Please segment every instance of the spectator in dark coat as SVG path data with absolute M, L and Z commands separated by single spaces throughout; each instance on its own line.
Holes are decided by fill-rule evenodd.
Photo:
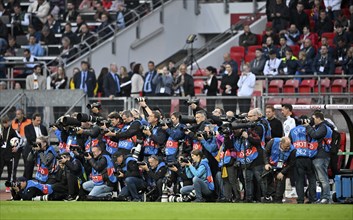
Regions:
M 239 45 L 245 47 L 247 49 L 248 46 L 256 45 L 258 43 L 257 40 L 257 36 L 251 32 L 249 25 L 245 25 L 244 28 L 244 32 L 239 38 Z

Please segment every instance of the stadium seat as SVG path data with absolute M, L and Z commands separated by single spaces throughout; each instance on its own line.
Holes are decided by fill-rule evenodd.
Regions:
M 294 45 L 289 47 L 293 50 L 292 51 L 294 56 L 298 57 L 299 51 L 300 51 L 300 47 L 298 45 Z
M 349 85 L 350 86 L 349 89 L 350 93 L 353 93 L 353 81 L 351 78 Z
M 194 80 L 194 87 L 195 95 L 200 94 L 202 94 L 203 87 L 204 85 L 204 81 L 202 80 Z
M 282 98 L 271 98 L 267 100 L 266 104 L 269 105 L 281 104 L 282 102 Z
M 280 93 L 282 92 L 283 84 L 283 80 L 279 79 L 277 80 L 271 80 L 268 87 L 268 93 Z
M 299 93 L 312 93 L 313 89 L 315 85 L 315 79 L 303 79 L 299 87 Z
M 305 105 L 311 104 L 312 102 L 312 98 L 298 98 L 296 104 Z
M 171 102 L 171 107 L 170 111 L 171 113 L 174 112 L 179 111 L 179 100 L 177 99 L 172 99 Z
M 205 70 L 206 69 L 197 69 L 193 75 L 194 76 L 205 76 L 206 75 Z
M 234 46 L 230 48 L 230 54 L 231 58 L 235 60 L 238 64 L 242 64 L 240 63 L 244 60 L 245 52 L 245 48 L 242 46 Z
M 338 75 L 342 75 L 342 66 L 337 66 L 335 69 L 335 73 L 334 74 Z
M 311 17 L 313 17 L 311 15 L 312 9 L 304 9 L 304 11 L 307 15 L 310 21 L 311 19 L 312 21 Z
M 245 57 L 244 56 L 244 61 L 245 63 L 249 63 L 253 60 L 255 59 L 256 55 L 256 53 L 254 52 L 250 52 L 249 54 L 249 51 Z
M 348 19 L 350 19 L 351 15 L 349 9 L 350 8 L 343 8 L 341 9 L 344 16 Z
M 257 44 L 260 45 L 261 45 L 262 41 L 262 35 L 260 34 L 256 34 L 257 38 Z
M 296 98 L 283 98 L 282 101 L 283 104 L 292 104 L 292 105 L 296 104 L 297 100 Z
M 291 80 L 287 80 L 284 85 L 283 90 L 284 93 L 296 93 L 299 86 L 299 80 L 293 79 L 289 79 Z
M 247 54 L 251 53 L 255 53 L 256 49 L 260 48 L 261 50 L 262 46 L 260 45 L 252 45 L 254 46 L 249 46 L 248 49 Z
M 345 79 L 335 79 L 332 84 L 331 87 L 331 92 L 334 93 L 342 93 L 346 90 L 347 86 L 347 80 Z
M 335 33 L 333 32 L 324 32 L 326 33 L 322 33 L 321 37 L 326 37 L 328 40 L 331 39 L 333 40 L 335 36 Z
M 327 93 L 328 90 L 330 86 L 330 82 L 331 83 L 329 79 L 327 78 L 323 79 L 319 80 L 321 81 L 317 81 L 316 85 L 314 87 L 314 92 L 317 93 L 319 92 L 319 84 L 320 82 L 321 89 L 321 93 Z

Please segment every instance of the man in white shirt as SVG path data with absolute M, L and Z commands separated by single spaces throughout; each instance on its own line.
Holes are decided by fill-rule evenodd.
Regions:
M 282 113 L 285 118 L 286 116 L 286 119 L 283 124 L 283 128 L 285 136 L 288 137 L 289 134 L 291 129 L 292 129 L 297 126 L 296 125 L 295 119 L 292 117 L 293 113 L 293 108 L 291 104 L 282 104 Z
M 281 60 L 276 57 L 276 51 L 270 49 L 269 54 L 270 59 L 266 61 L 263 73 L 264 73 L 265 77 L 267 75 L 271 75 L 273 76 L 278 75 L 278 69 L 280 65 L 281 61 Z
M 251 101 L 251 97 L 253 93 L 256 81 L 256 76 L 251 72 L 250 71 L 250 65 L 246 63 L 247 64 L 243 64 L 243 71 L 237 84 L 239 88 L 238 91 L 238 97 L 247 97 L 244 99 L 240 99 L 238 100 L 240 113 L 245 113 L 249 111 L 250 109 Z

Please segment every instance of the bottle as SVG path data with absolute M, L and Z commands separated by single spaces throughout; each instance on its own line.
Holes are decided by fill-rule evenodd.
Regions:
M 321 190 L 322 190 L 320 185 L 317 181 L 316 186 L 316 199 L 319 200 L 320 200 L 321 196 Z

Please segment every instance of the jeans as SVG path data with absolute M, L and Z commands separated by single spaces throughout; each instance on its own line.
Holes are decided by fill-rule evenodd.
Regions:
M 316 179 L 313 164 L 311 159 L 307 157 L 297 157 L 296 160 L 296 167 L 295 165 L 296 173 L 296 191 L 298 196 L 297 201 L 299 203 L 304 203 L 304 189 L 305 177 L 307 177 L 309 185 L 308 186 L 308 190 L 309 202 L 313 202 L 312 203 L 316 201 Z
M 320 184 L 322 188 L 321 197 L 321 199 L 325 199 L 329 200 L 330 198 L 330 188 L 328 174 L 328 167 L 330 160 L 330 158 L 316 158 L 318 159 L 314 159 L 313 162 L 315 172 L 317 180 Z
M 233 198 L 237 200 L 240 200 L 239 185 L 237 170 L 235 166 L 228 166 L 230 167 L 226 167 L 228 175 L 228 177 L 224 178 L 223 177 L 224 187 L 224 194 L 226 199 L 228 200 L 232 200 Z
M 104 184 L 102 185 L 96 186 L 92 180 L 85 182 L 82 186 L 84 190 L 89 191 L 89 196 L 102 197 L 109 195 L 113 191 L 113 187 L 110 187 Z
M 193 183 L 195 191 L 196 196 L 196 200 L 202 200 L 203 198 L 203 196 L 209 196 L 213 193 L 212 192 L 208 187 L 207 183 L 203 180 L 197 177 L 194 177 L 193 179 Z
M 145 184 L 143 180 L 143 179 L 135 177 L 127 177 L 125 180 L 125 185 L 126 185 L 121 191 L 119 195 L 125 196 L 126 197 L 130 196 L 132 199 L 133 200 L 141 200 L 141 196 L 138 193 L 138 191 L 143 189 L 145 188 Z
M 243 170 L 243 174 L 245 177 L 245 187 L 246 199 L 247 201 L 251 201 L 254 199 L 253 196 L 254 191 L 253 180 L 254 176 L 257 183 L 258 187 L 259 185 L 260 190 L 259 194 L 261 195 L 259 196 L 265 196 L 266 192 L 266 186 L 262 178 L 261 177 L 264 167 L 264 165 L 257 165 L 259 166 L 247 168 L 245 176 L 244 173 L 245 170 Z
M 218 197 L 218 199 L 223 199 L 225 197 L 224 194 L 224 184 L 223 180 L 221 176 L 221 172 L 219 170 L 216 175 L 216 182 L 215 180 L 216 185 L 214 186 L 216 186 L 216 190 Z

